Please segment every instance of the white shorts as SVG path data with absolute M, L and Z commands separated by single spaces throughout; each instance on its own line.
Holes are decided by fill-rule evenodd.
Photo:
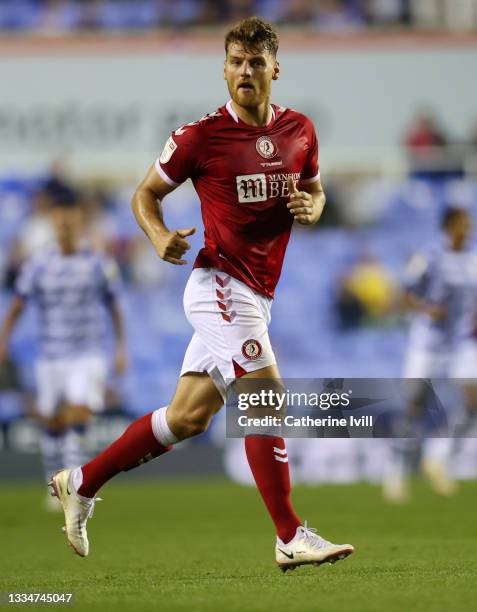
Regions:
M 406 356 L 403 375 L 404 378 L 454 378 L 477 379 L 477 343 L 472 340 L 463 343 L 453 351 L 437 352 L 414 348 L 409 349 Z
M 75 358 L 51 360 L 41 359 L 37 362 L 36 371 L 38 398 L 38 412 L 45 417 L 53 416 L 62 403 L 80 406 L 86 406 L 96 412 L 102 410 L 104 403 L 104 393 L 107 374 L 107 366 L 106 361 L 101 355 L 89 355 Z
M 228 386 L 237 378 L 245 374 L 277 363 L 272 349 L 268 333 L 272 300 L 256 292 L 240 281 L 214 268 L 199 268 L 193 270 L 185 289 L 184 298 L 184 307 L 185 313 L 195 332 L 187 349 L 181 370 L 181 376 L 189 372 L 208 372 L 225 401 Z

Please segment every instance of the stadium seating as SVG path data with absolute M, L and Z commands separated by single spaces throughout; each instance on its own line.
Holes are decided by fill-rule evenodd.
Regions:
M 364 245 L 390 272 L 399 284 L 407 258 L 418 248 L 424 248 L 435 239 L 440 212 L 445 204 L 445 195 L 452 192 L 451 186 L 406 181 L 384 191 L 387 199 L 379 207 L 381 212 L 372 226 L 358 228 L 330 227 L 315 231 L 297 230 L 291 240 L 272 313 L 271 335 L 283 375 L 287 377 L 314 377 L 325 376 L 358 377 L 366 376 L 387 377 L 399 376 L 406 337 L 403 318 L 382 326 L 362 327 L 340 332 L 335 309 L 337 287 L 340 279 Z M 184 352 L 191 334 L 191 328 L 182 312 L 182 294 L 191 266 L 169 268 L 158 286 L 141 286 L 125 283 L 123 300 L 128 330 L 131 368 L 124 386 L 124 397 L 127 411 L 137 415 L 172 394 Z M 5 255 L 29 212 L 32 191 L 39 181 L 7 178 L 0 179 L 0 241 L 3 257 L 0 261 L 0 276 L 5 263 Z M 202 233 L 198 202 L 191 192 L 184 195 L 174 194 L 175 202 L 168 206 L 166 213 L 170 227 L 197 227 L 198 231 L 192 239 L 192 254 L 200 248 Z M 35 314 L 29 311 L 13 340 L 13 353 L 20 365 L 26 386 L 32 386 L 35 333 Z M 124 189 L 111 200 L 107 212 L 113 217 L 115 230 L 122 242 L 134 239 L 140 234 L 135 224 Z M 4 289 L 0 301 L 0 309 L 3 314 L 9 295 Z M 473 203 L 477 194 L 476 184 L 467 185 Z

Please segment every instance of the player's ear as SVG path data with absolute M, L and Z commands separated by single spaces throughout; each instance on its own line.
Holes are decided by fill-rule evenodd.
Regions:
M 277 80 L 279 78 L 280 72 L 280 66 L 278 61 L 276 60 L 275 62 L 273 74 L 272 78 L 273 80 Z

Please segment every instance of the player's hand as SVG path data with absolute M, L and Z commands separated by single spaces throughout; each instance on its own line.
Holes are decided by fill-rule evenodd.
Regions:
M 163 260 L 176 265 L 183 265 L 188 262 L 181 257 L 190 249 L 190 245 L 186 238 L 187 237 L 194 234 L 196 230 L 193 226 L 193 228 L 176 230 L 160 235 L 157 239 L 153 240 L 153 244 L 159 256 Z
M 436 304 L 429 304 L 426 308 L 426 312 L 434 321 L 438 322 L 443 320 L 447 315 L 447 308 Z
M 288 181 L 288 189 L 290 197 L 290 202 L 286 205 L 290 212 L 299 223 L 305 225 L 310 225 L 315 223 L 316 211 L 316 207 L 313 200 L 312 195 L 306 192 L 297 190 L 295 180 L 289 176 Z

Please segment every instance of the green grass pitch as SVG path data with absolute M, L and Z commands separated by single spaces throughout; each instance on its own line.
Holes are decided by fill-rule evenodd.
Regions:
M 2 486 L 0 490 L 0 591 L 75 592 L 74 610 L 111 610 L 216 611 L 277 611 L 450 612 L 473 609 L 477 598 L 476 550 L 477 546 L 477 484 L 465 483 L 456 498 L 440 499 L 419 482 L 414 483 L 414 499 L 410 505 L 399 509 L 383 504 L 378 488 L 367 485 L 308 487 L 296 487 L 293 498 L 300 514 L 325 537 L 338 542 L 352 542 L 357 549 L 354 555 L 332 566 L 302 567 L 282 575 L 274 562 L 274 534 L 256 491 L 220 480 L 132 481 L 123 479 L 104 488 L 89 527 L 91 550 L 86 560 L 73 554 L 60 530 L 62 516 L 46 514 L 41 508 L 43 490 L 37 486 Z

